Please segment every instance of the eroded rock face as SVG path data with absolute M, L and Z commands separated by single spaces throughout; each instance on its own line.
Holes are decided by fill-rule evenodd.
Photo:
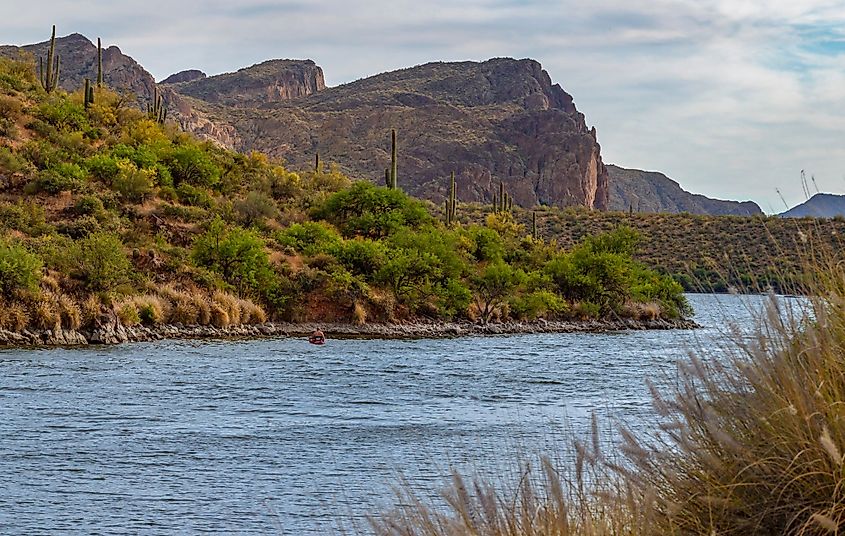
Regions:
M 175 84 L 189 82 L 196 80 L 208 78 L 204 72 L 194 69 L 186 70 L 171 75 L 159 83 L 164 84 Z
M 97 45 L 82 35 L 75 33 L 70 35 L 56 38 L 56 49 L 61 58 L 60 76 L 59 81 L 61 87 L 69 91 L 74 91 L 83 86 L 85 77 L 95 83 L 97 78 Z M 151 74 L 132 58 L 122 53 L 118 46 L 110 46 L 103 49 L 103 77 L 107 86 L 118 91 L 124 91 L 136 94 L 140 100 L 147 100 L 152 95 L 155 81 Z M 49 40 L 41 43 L 20 47 L 0 46 L 0 55 L 15 56 L 21 51 L 32 56 L 35 62 L 41 56 L 46 58 L 49 47 Z
M 459 200 L 491 202 L 502 180 L 517 205 L 577 205 L 606 210 L 608 203 L 608 178 L 594 129 L 588 129 L 583 115 L 575 108 L 571 96 L 552 81 L 537 61 L 529 60 L 496 59 L 485 62 L 434 63 L 379 75 L 301 98 L 232 115 L 232 122 L 241 137 L 240 150 L 257 149 L 286 160 L 295 167 L 308 167 L 317 151 L 324 160 L 338 163 L 347 173 L 381 183 L 390 159 L 389 131 L 395 127 L 399 133 L 399 182 L 404 191 L 440 202 L 445 198 L 449 172 L 456 171 Z M 218 106 L 214 115 L 224 113 Z
M 269 103 L 279 102 L 310 95 L 326 88 L 322 69 L 310 60 L 270 60 L 235 72 L 194 80 L 180 85 L 175 89 L 180 93 L 206 102 L 241 108 L 254 108 Z

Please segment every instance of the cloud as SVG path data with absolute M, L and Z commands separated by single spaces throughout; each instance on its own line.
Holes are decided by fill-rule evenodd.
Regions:
M 628 0 L 600 0 L 588 3 L 572 0 L 356 1 L 324 0 L 166 1 L 162 0 L 128 1 L 83 0 L 15 3 L 16 16 L 0 19 L 0 35 L 11 42 L 24 43 L 43 40 L 54 20 L 63 34 L 76 31 L 117 44 L 160 78 L 186 68 L 199 68 L 211 74 L 232 70 L 273 57 L 312 58 L 324 68 L 329 84 L 338 84 L 380 72 L 435 60 L 481 60 L 495 56 L 534 57 L 572 94 L 589 122 L 596 125 L 606 161 L 665 172 L 690 190 L 721 198 L 756 199 L 765 210 L 782 206 L 774 188 L 781 188 L 791 205 L 804 200 L 799 178 L 801 168 L 814 175 L 822 188 L 838 193 L 845 191 L 845 151 L 841 143 L 845 122 L 845 7 L 840 0 L 654 0 L 636 5 Z

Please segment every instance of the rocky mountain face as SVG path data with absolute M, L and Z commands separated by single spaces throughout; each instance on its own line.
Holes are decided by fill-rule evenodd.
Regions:
M 191 82 L 195 80 L 207 78 L 207 75 L 202 71 L 194 69 L 186 70 L 171 75 L 159 83 L 164 84 L 175 84 L 187 82 Z
M 749 216 L 763 213 L 756 203 L 750 201 L 742 202 L 714 199 L 698 194 L 693 194 L 682 189 L 679 184 L 661 173 L 621 168 L 614 165 L 608 165 L 610 192 L 609 209 L 616 211 L 630 211 L 645 213 L 685 213 L 707 215 L 732 215 Z
M 456 171 L 459 200 L 490 202 L 502 181 L 517 205 L 579 205 L 604 210 L 608 205 L 608 177 L 594 129 L 589 129 L 567 93 L 549 77 L 537 61 L 500 58 L 484 62 L 432 63 L 379 75 L 286 101 L 268 102 L 256 108 L 220 106 L 218 97 L 209 98 L 199 91 L 192 91 L 193 102 L 208 116 L 225 117 L 241 139 L 234 147 L 241 150 L 257 149 L 299 167 L 310 166 L 316 153 L 353 175 L 381 182 L 390 160 L 390 129 L 397 128 L 399 140 L 399 183 L 408 193 L 438 201 L 444 198 L 450 172 Z M 173 86 L 174 91 L 183 94 L 183 86 Z
M 840 195 L 824 193 L 817 193 L 804 203 L 796 206 L 780 215 L 782 217 L 789 217 L 796 218 L 805 217 L 826 218 L 841 217 L 845 216 L 845 195 Z
M 170 77 L 162 83 L 179 84 L 174 90 L 182 95 L 196 98 L 206 102 L 239 108 L 256 108 L 266 104 L 280 102 L 310 95 L 326 88 L 322 69 L 310 60 L 271 60 L 234 72 L 210 77 L 196 76 L 190 79 L 192 71 L 186 71 Z
M 60 77 L 59 81 L 62 88 L 71 91 L 76 90 L 83 86 L 85 77 L 95 82 L 97 78 L 97 46 L 84 36 L 75 33 L 70 35 L 56 39 L 56 51 L 61 56 Z M 155 81 L 151 74 L 132 58 L 122 53 L 118 46 L 110 46 L 103 49 L 103 73 L 104 81 L 111 89 L 136 94 L 140 100 L 147 100 L 152 95 Z M 39 57 L 47 57 L 49 41 L 21 47 L 11 46 L 0 46 L 0 56 L 13 57 L 30 56 L 31 61 L 37 61 Z

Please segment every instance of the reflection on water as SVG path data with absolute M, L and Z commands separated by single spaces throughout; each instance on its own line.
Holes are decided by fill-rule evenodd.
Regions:
M 162 533 L 185 532 L 319 534 L 392 504 L 391 488 L 400 472 L 414 489 L 436 491 L 452 466 L 492 475 L 509 466 L 514 454 L 553 449 L 587 428 L 591 413 L 636 424 L 652 417 L 644 379 L 670 380 L 688 348 L 703 347 L 732 321 L 748 327 L 751 310 L 759 309 L 762 297 L 691 295 L 702 330 L 603 334 L 528 335 L 437 340 L 337 340 L 319 348 L 301 340 L 269 340 L 242 342 L 161 342 L 79 350 L 7 351 L 0 353 L 0 474 L 4 475 L 4 491 L 0 496 L 0 532 L 29 534 L 80 533 Z

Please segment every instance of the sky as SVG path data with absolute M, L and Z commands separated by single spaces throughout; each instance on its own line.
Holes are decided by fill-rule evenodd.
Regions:
M 570 93 L 589 124 L 596 126 L 605 162 L 633 168 L 664 172 L 688 190 L 717 198 L 756 201 L 765 212 L 779 212 L 806 199 L 799 174 L 805 170 L 811 192 L 845 193 L 845 2 L 841 0 L 652 0 L 645 2 L 618 0 L 416 0 L 228 0 L 106 0 L 42 1 L 0 0 L 4 16 L 0 21 L 0 43 L 25 44 L 46 40 L 51 23 L 57 24 L 59 36 L 75 32 L 118 46 L 160 79 L 183 69 L 196 68 L 210 74 L 232 71 L 271 58 L 313 59 L 324 71 L 328 85 L 337 85 L 382 72 L 432 61 L 482 60 L 502 56 L 536 59 Z

